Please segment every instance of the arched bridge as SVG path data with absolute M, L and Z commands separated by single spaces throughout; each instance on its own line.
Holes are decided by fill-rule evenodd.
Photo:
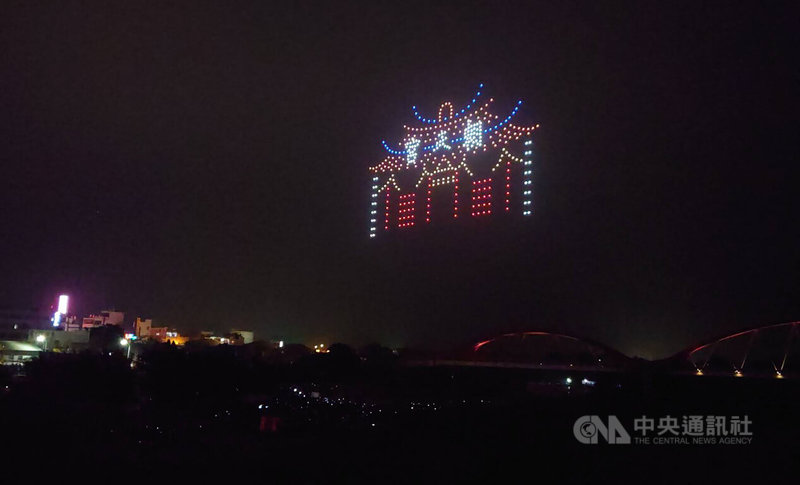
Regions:
M 691 346 L 667 359 L 652 362 L 631 358 L 608 346 L 590 339 L 549 331 L 528 331 L 508 333 L 483 340 L 443 358 L 413 362 L 418 365 L 435 365 L 589 371 L 594 372 L 623 372 L 635 370 L 650 370 L 658 373 L 740 377 L 800 378 L 800 321 L 795 321 L 752 328 L 719 337 Z
M 606 345 L 587 339 L 571 335 L 546 331 L 527 331 L 523 332 L 508 333 L 485 340 L 456 352 L 450 358 L 414 362 L 418 365 L 466 366 L 555 370 L 567 370 L 601 372 L 608 371 L 622 371 L 631 367 L 633 360 Z
M 800 344 L 797 337 L 800 330 L 800 322 L 795 321 L 748 329 L 714 339 L 689 348 L 677 354 L 671 359 L 679 371 L 692 372 L 698 375 L 726 375 L 738 377 L 772 377 L 777 378 L 800 377 Z

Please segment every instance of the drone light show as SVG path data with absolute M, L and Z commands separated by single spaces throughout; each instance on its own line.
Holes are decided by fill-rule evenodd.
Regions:
M 381 162 L 369 168 L 371 179 L 369 214 L 369 237 L 374 238 L 381 233 L 412 230 L 419 226 L 468 218 L 483 218 L 533 214 L 533 133 L 540 125 L 518 126 L 513 122 L 523 103 L 519 100 L 502 115 L 493 113 L 494 98 L 484 98 L 482 83 L 469 103 L 459 110 L 450 102 L 442 103 L 435 118 L 426 118 L 415 106 L 411 108 L 416 120 L 413 126 L 404 125 L 404 135 L 398 145 L 382 142 L 386 155 Z

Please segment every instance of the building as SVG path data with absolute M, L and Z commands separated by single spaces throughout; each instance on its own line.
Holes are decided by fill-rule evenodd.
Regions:
M 82 329 L 94 328 L 105 325 L 115 325 L 122 326 L 124 321 L 124 312 L 119 312 L 112 310 L 105 310 L 107 311 L 102 311 L 97 315 L 91 315 L 88 317 L 83 318 Z
M 149 334 L 148 338 L 155 341 L 160 342 L 165 342 L 167 337 L 168 327 L 150 327 Z
M 167 327 L 154 327 L 150 326 L 148 336 L 137 336 L 140 338 L 154 341 L 162 343 L 169 343 L 177 345 L 184 345 L 189 339 L 188 337 L 181 335 L 174 329 L 170 329 Z
M 62 321 L 61 324 L 64 330 L 72 332 L 75 331 L 83 331 L 82 323 L 78 319 L 75 315 L 65 317 Z
M 254 342 L 254 332 L 250 331 L 238 330 L 231 330 L 230 334 L 237 334 L 241 336 L 241 344 L 248 344 Z
M 137 338 L 141 339 L 150 337 L 153 327 L 153 323 L 152 319 L 142 319 L 137 316 L 134 327 L 134 333 Z
M 38 357 L 42 349 L 34 345 L 24 342 L 5 340 L 0 340 L 0 365 L 21 365 Z
M 90 334 L 90 330 L 67 331 L 56 329 L 49 329 L 45 330 L 29 330 L 26 339 L 27 343 L 38 346 L 47 351 L 51 351 L 71 353 L 75 353 L 89 348 Z
M 188 337 L 181 335 L 174 329 L 170 331 L 167 331 L 164 342 L 181 346 L 185 344 L 189 339 Z

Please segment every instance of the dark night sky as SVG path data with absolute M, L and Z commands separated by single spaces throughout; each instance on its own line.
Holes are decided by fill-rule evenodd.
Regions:
M 110 306 L 188 330 L 252 328 L 263 338 L 450 347 L 508 330 L 550 328 L 598 339 L 631 355 L 663 357 L 699 340 L 744 327 L 800 319 L 797 142 L 797 22 L 788 2 L 700 4 L 696 2 L 567 3 L 373 2 L 322 7 L 316 2 L 169 2 L 157 7 L 96 2 L 12 2 L 0 6 L 0 222 L 0 307 L 47 306 L 60 290 L 72 294 L 76 311 L 86 313 Z M 397 140 L 414 104 L 431 114 L 443 99 L 462 105 L 481 81 L 501 104 L 523 99 L 526 119 L 543 125 L 536 135 L 535 215 L 523 224 L 486 224 L 468 231 L 452 225 L 371 242 L 367 237 L 368 166 L 383 157 L 380 139 Z

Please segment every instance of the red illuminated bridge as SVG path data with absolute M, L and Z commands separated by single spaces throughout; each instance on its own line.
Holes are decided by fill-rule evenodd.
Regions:
M 748 329 L 708 341 L 691 347 L 672 358 L 683 372 L 693 372 L 698 375 L 725 375 L 739 377 L 772 377 L 776 378 L 799 377 L 798 366 L 800 359 L 800 345 L 797 337 L 800 330 L 800 322 L 787 322 Z
M 450 358 L 414 362 L 418 365 L 489 367 L 554 370 L 574 370 L 594 372 L 623 372 L 646 368 L 656 371 L 673 374 L 694 374 L 700 376 L 715 376 L 773 378 L 800 378 L 797 364 L 800 360 L 800 345 L 798 337 L 800 322 L 787 322 L 748 329 L 696 344 L 667 359 L 651 362 L 631 358 L 608 346 L 590 339 L 548 331 L 530 331 L 507 333 L 475 343 L 467 349 L 457 352 Z

